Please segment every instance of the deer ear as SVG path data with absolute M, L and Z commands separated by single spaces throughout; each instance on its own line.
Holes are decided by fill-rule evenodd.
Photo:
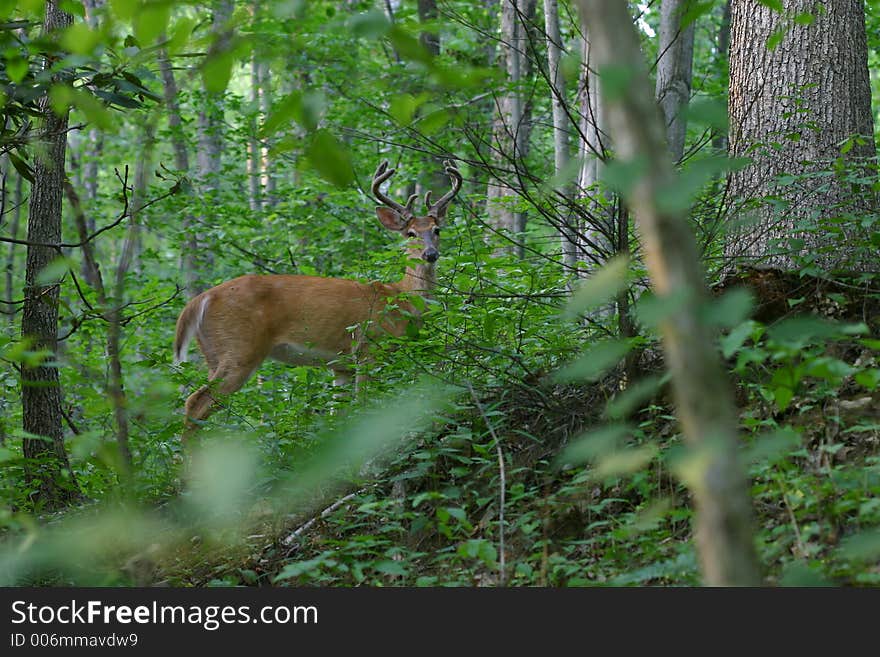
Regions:
M 391 231 L 400 231 L 406 223 L 400 214 L 393 209 L 382 206 L 378 206 L 375 210 L 380 221 L 385 228 Z

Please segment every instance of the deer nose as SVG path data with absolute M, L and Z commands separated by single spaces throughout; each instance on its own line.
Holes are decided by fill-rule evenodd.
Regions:
M 423 257 L 427 262 L 432 263 L 436 262 L 439 257 L 439 253 L 435 248 L 430 248 L 423 253 Z

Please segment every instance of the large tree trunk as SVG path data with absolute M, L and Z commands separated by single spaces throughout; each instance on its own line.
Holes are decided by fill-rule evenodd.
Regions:
M 54 356 L 57 351 L 59 283 L 37 284 L 37 278 L 47 265 L 60 255 L 60 248 L 35 244 L 60 245 L 63 183 L 68 120 L 67 112 L 59 116 L 51 108 L 47 95 L 40 102 L 42 121 L 40 136 L 41 148 L 34 149 L 34 181 L 31 191 L 28 222 L 28 245 L 22 323 L 22 336 L 33 341 L 33 349 L 45 350 Z M 61 396 L 57 363 L 51 362 L 45 365 L 22 368 L 23 430 L 34 437 L 23 438 L 23 450 L 26 461 L 26 473 L 34 503 L 47 508 L 55 508 L 65 505 L 78 495 L 77 485 L 68 461 L 63 439 Z M 72 17 L 59 9 L 57 0 L 47 0 L 44 31 L 48 33 L 63 29 L 72 23 Z
M 691 91 L 694 48 L 694 22 L 682 28 L 681 19 L 686 9 L 692 4 L 692 0 L 662 0 L 659 34 L 659 56 L 657 64 L 656 87 L 656 97 L 664 115 L 668 145 L 673 161 L 678 162 L 683 156 L 687 125 L 685 109 L 689 103 Z
M 502 0 L 501 21 L 501 48 L 503 52 L 502 60 L 510 89 L 496 98 L 492 146 L 495 153 L 495 165 L 498 169 L 490 180 L 487 191 L 487 211 L 490 221 L 495 227 L 509 235 L 516 242 L 511 251 L 521 258 L 524 252 L 522 242 L 526 218 L 524 213 L 514 208 L 519 167 L 527 154 L 530 131 L 530 109 L 519 83 L 528 76 L 528 25 L 534 15 L 536 0 Z
M 676 311 L 661 322 L 666 361 L 673 377 L 678 418 L 696 459 L 685 481 L 693 492 L 696 505 L 696 540 L 701 565 L 706 582 L 712 585 L 756 585 L 761 582 L 752 536 L 751 512 L 745 476 L 738 460 L 735 410 L 711 332 L 700 316 L 706 292 L 695 242 L 684 214 L 661 210 L 656 201 L 664 189 L 674 184 L 673 169 L 668 153 L 662 120 L 649 89 L 649 80 L 626 3 L 615 0 L 578 0 L 584 21 L 590 26 L 592 51 L 599 70 L 626 67 L 633 76 L 626 89 L 605 99 L 606 114 L 618 157 L 624 162 L 640 161 L 647 165 L 645 173 L 633 182 L 628 201 L 638 223 L 648 270 L 658 299 L 683 298 Z
M 843 176 L 809 177 L 816 172 L 833 169 L 833 162 L 840 157 L 853 164 L 875 156 L 863 0 L 851 0 L 817 3 L 813 0 L 784 0 L 785 14 L 777 13 L 756 0 L 733 0 L 731 21 L 730 84 L 730 151 L 735 156 L 752 157 L 752 164 L 730 176 L 732 197 L 745 201 L 750 212 L 738 211 L 736 215 L 750 214 L 754 222 L 728 236 L 726 256 L 744 257 L 782 268 L 796 267 L 796 256 L 806 256 L 825 268 L 860 265 L 846 260 L 851 256 L 839 234 L 821 229 L 804 232 L 804 228 L 816 228 L 816 220 L 839 216 L 843 211 L 870 207 L 873 199 L 856 191 Z M 841 143 L 857 134 L 865 137 L 842 155 Z M 814 12 L 814 21 L 809 25 L 791 18 L 801 12 Z M 784 36 L 775 47 L 768 47 L 767 41 L 781 28 Z M 850 239 L 858 228 L 851 222 L 843 230 Z M 782 174 L 798 177 L 780 184 L 778 177 Z M 792 237 L 804 240 L 792 243 Z M 773 203 L 763 202 L 773 196 Z

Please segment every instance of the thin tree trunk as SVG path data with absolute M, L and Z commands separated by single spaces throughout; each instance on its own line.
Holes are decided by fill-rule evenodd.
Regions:
M 684 293 L 683 301 L 661 324 L 666 360 L 673 377 L 678 417 L 696 460 L 685 477 L 696 502 L 696 536 L 698 553 L 704 577 L 710 585 L 758 585 L 761 581 L 753 540 L 751 511 L 745 475 L 738 459 L 736 414 L 712 334 L 699 316 L 706 293 L 695 241 L 684 214 L 659 210 L 656 200 L 663 190 L 673 183 L 673 170 L 665 140 L 662 120 L 653 97 L 648 93 L 649 81 L 627 4 L 614 0 L 578 0 L 584 22 L 590 26 L 592 48 L 598 69 L 627 67 L 633 77 L 626 89 L 604 101 L 617 156 L 624 162 L 642 161 L 647 165 L 645 173 L 633 182 L 628 202 L 638 222 L 647 266 L 655 293 L 662 300 Z
M 38 277 L 48 264 L 60 255 L 60 247 L 38 246 L 34 243 L 60 245 L 64 168 L 68 120 L 68 113 L 58 116 L 52 109 L 47 95 L 39 101 L 42 123 L 40 133 L 41 148 L 35 149 L 34 176 L 30 200 L 28 223 L 28 245 L 24 294 L 25 299 L 21 327 L 23 337 L 32 341 L 32 349 L 45 350 L 54 356 L 57 352 L 58 307 L 60 283 L 38 283 Z M 33 502 L 46 508 L 58 508 L 67 504 L 78 496 L 78 487 L 66 453 L 62 425 L 62 404 L 57 363 L 49 363 L 34 367 L 22 367 L 22 397 L 23 429 L 29 435 L 22 440 L 26 475 Z M 49 33 L 63 29 L 72 24 L 72 16 L 60 10 L 57 0 L 46 0 L 44 32 Z M 52 64 L 47 60 L 46 69 Z
M 681 19 L 692 0 L 662 0 L 659 33 L 659 58 L 657 63 L 656 90 L 657 101 L 663 111 L 669 150 L 675 163 L 680 161 L 683 155 L 687 126 L 687 118 L 684 110 L 688 105 L 691 93 L 695 26 L 692 22 L 682 28 Z
M 729 60 L 730 27 L 731 9 L 731 0 L 725 0 L 719 9 L 720 13 L 720 21 L 716 38 L 716 72 L 725 79 L 728 78 Z M 713 138 L 712 144 L 714 149 L 721 153 L 725 153 L 728 148 L 728 140 L 726 132 L 719 130 Z
M 276 180 L 271 168 L 270 151 L 271 142 L 269 137 L 265 137 L 260 146 L 260 161 L 261 175 L 260 182 L 262 190 L 262 206 L 266 208 L 275 206 L 278 201 L 276 190 Z M 263 121 L 270 114 L 271 104 L 271 74 L 268 62 L 260 62 L 259 67 L 259 106 L 260 114 Z
M 5 286 L 4 299 L 7 303 L 4 310 L 7 314 L 10 324 L 15 324 L 16 305 L 12 303 L 16 294 L 14 286 L 14 276 L 17 244 L 9 243 L 7 251 L 5 270 Z M 9 224 L 9 236 L 14 239 L 18 238 L 19 229 L 21 221 L 21 210 L 23 203 L 23 177 L 15 171 L 15 184 L 12 196 L 12 207 L 5 208 L 7 212 L 12 212 Z
M 197 183 L 204 208 L 209 208 L 218 202 L 218 193 L 220 189 L 220 173 L 222 168 L 223 140 L 223 95 L 204 89 L 204 101 L 200 105 L 196 123 L 197 141 Z M 231 35 L 228 23 L 232 15 L 233 7 L 233 0 L 218 0 L 214 6 L 211 30 L 215 39 L 212 49 L 219 51 L 225 50 Z M 196 251 L 195 255 L 196 263 L 195 281 L 189 292 L 194 294 L 203 291 L 206 286 L 205 277 L 212 267 L 213 261 L 213 250 L 205 247 L 205 237 L 198 228 L 195 232 Z M 209 218 L 204 214 L 197 219 L 197 227 L 210 225 Z
M 560 177 L 569 165 L 571 157 L 568 133 L 569 125 L 569 116 L 566 105 L 566 95 L 564 79 L 560 66 L 563 48 L 558 15 L 558 0 L 544 0 L 545 31 L 547 42 L 548 64 L 548 79 L 551 97 L 554 144 L 554 167 L 556 176 Z M 567 272 L 575 273 L 577 269 L 578 253 L 576 235 L 576 228 L 572 226 L 573 217 L 565 216 L 559 229 L 563 264 Z M 560 182 L 557 193 L 567 199 L 571 196 L 571 186 Z
M 611 204 L 606 202 L 600 183 L 605 155 L 607 136 L 601 99 L 599 81 L 592 55 L 590 28 L 585 25 L 582 30 L 582 64 L 578 90 L 579 133 L 581 138 L 577 149 L 581 165 L 578 177 L 578 193 L 589 200 L 584 207 L 584 216 L 577 227 L 578 259 L 588 262 L 601 263 L 615 251 L 615 231 Z M 593 267 L 585 267 L 578 270 L 579 277 L 587 277 Z
M 175 167 L 179 174 L 185 176 L 190 174 L 189 151 L 186 139 L 178 96 L 178 88 L 167 50 L 161 49 L 158 55 L 158 61 L 163 83 L 163 94 L 167 109 L 168 123 L 174 155 Z M 195 217 L 188 211 L 184 214 L 181 227 L 184 238 L 181 253 L 180 267 L 186 289 L 195 294 L 197 282 L 197 274 L 196 255 L 198 246 L 196 240 Z
M 260 112 L 260 65 L 255 52 L 251 58 L 251 74 L 250 79 L 251 85 L 250 96 L 252 117 L 248 119 L 247 167 L 249 209 L 253 211 L 260 209 L 261 205 L 260 183 L 261 154 L 259 141 L 257 137 L 257 117 Z
M 530 115 L 520 84 L 527 77 L 529 60 L 526 55 L 528 42 L 527 25 L 534 15 L 536 0 L 502 0 L 501 21 L 501 46 L 504 53 L 503 59 L 510 90 L 496 98 L 495 119 L 493 134 L 493 144 L 498 175 L 491 177 L 487 190 L 487 211 L 490 222 L 500 230 L 507 232 L 515 242 L 510 251 L 520 258 L 525 254 L 522 243 L 526 219 L 525 213 L 515 208 L 516 198 L 515 185 L 518 181 L 518 171 L 528 151 L 528 142 L 530 131 Z

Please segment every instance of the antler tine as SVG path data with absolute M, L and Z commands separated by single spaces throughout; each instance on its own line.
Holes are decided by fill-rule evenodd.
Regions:
M 445 212 L 446 207 L 459 192 L 463 181 L 461 174 L 451 161 L 447 160 L 443 162 L 447 174 L 452 180 L 452 189 L 442 196 L 434 205 L 429 208 L 428 214 L 438 218 Z M 426 203 L 428 198 L 426 194 Z
M 430 212 L 431 206 L 430 200 L 432 193 L 429 189 L 425 194 L 424 201 L 426 212 Z
M 372 193 L 379 201 L 403 215 L 411 213 L 411 208 L 403 206 L 382 193 L 380 189 L 380 185 L 392 176 L 397 171 L 394 169 L 388 169 L 388 161 L 384 160 L 378 167 L 374 175 L 371 187 Z
M 414 193 L 409 197 L 405 206 L 406 211 L 411 215 L 413 211 L 413 206 L 415 202 L 419 195 Z

